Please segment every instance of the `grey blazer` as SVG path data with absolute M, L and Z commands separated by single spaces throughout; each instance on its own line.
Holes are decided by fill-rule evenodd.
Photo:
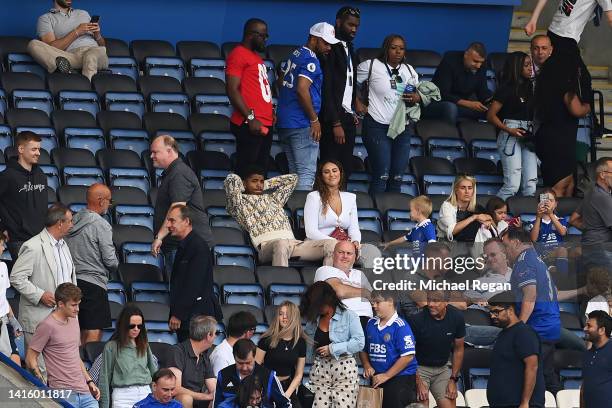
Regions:
M 34 333 L 36 327 L 53 309 L 44 305 L 40 300 L 44 292 L 54 293 L 58 285 L 56 278 L 56 264 L 52 246 L 48 232 L 44 228 L 43 231 L 25 242 L 20 249 L 19 255 L 11 271 L 10 280 L 11 284 L 20 294 L 19 311 L 18 316 L 25 333 Z M 71 274 L 71 282 L 76 284 L 74 265 L 68 246 L 64 245 L 62 250 L 64 255 L 71 260 L 73 266 Z

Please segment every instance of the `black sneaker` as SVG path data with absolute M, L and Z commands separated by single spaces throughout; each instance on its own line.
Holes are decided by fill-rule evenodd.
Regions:
M 71 66 L 70 62 L 64 57 L 58 56 L 55 61 L 57 69 L 55 70 L 58 72 L 65 74 L 70 74 L 73 72 Z

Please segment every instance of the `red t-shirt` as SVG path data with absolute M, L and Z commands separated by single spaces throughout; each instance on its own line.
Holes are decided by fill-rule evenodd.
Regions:
M 261 57 L 257 54 L 241 45 L 238 45 L 232 50 L 227 59 L 226 75 L 237 77 L 241 79 L 239 90 L 242 97 L 247 107 L 254 110 L 255 117 L 265 126 L 272 126 L 273 120 L 273 115 L 272 94 L 267 75 L 267 70 Z M 246 118 L 235 109 L 231 117 L 231 122 L 237 125 L 241 125 L 245 122 Z

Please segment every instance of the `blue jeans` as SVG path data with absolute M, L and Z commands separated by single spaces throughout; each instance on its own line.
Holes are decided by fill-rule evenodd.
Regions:
M 465 342 L 471 345 L 476 346 L 487 348 L 492 348 L 498 336 L 502 329 L 498 327 L 492 326 L 466 325 L 465 329 L 466 331 Z
M 376 122 L 371 116 L 367 115 L 364 120 L 362 134 L 364 144 L 367 150 L 370 164 L 372 168 L 372 179 L 370 185 L 370 194 L 388 191 L 400 192 L 401 187 L 402 177 L 406 170 L 410 156 L 410 135 L 407 129 L 394 139 L 388 138 L 387 133 L 389 126 Z
M 486 112 L 481 112 L 462 107 L 452 102 L 446 101 L 439 101 L 437 102 L 432 102 L 422 111 L 421 119 L 438 119 L 443 120 L 454 126 L 459 118 L 466 118 L 476 120 L 484 120 L 486 117 Z
M 287 158 L 290 173 L 298 175 L 298 183 L 296 189 L 310 191 L 313 185 L 316 171 L 318 152 L 319 154 L 319 143 L 314 141 L 311 136 L 310 128 L 300 128 L 296 129 L 280 128 L 277 131 L 285 153 Z
M 90 394 L 86 394 L 82 393 L 72 392 L 70 396 L 67 400 L 74 408 L 98 408 L 99 404 L 97 400 Z
M 523 196 L 534 196 L 537 184 L 537 157 L 535 152 L 523 147 L 521 143 L 517 139 L 504 131 L 500 131 L 497 140 L 497 146 L 501 159 L 504 178 L 504 183 L 497 195 L 502 199 L 506 200 L 518 193 L 520 187 Z M 520 128 L 529 129 L 529 121 L 513 120 L 506 120 L 505 123 L 509 128 Z

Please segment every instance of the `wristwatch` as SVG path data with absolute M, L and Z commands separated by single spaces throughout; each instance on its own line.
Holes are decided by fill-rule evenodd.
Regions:
M 254 112 L 252 108 L 249 112 L 249 114 L 246 119 L 248 120 L 246 121 L 250 121 L 249 122 L 254 120 L 255 118 Z
M 459 377 L 457 376 L 452 376 L 451 375 L 450 380 L 453 380 L 456 384 L 459 380 Z

